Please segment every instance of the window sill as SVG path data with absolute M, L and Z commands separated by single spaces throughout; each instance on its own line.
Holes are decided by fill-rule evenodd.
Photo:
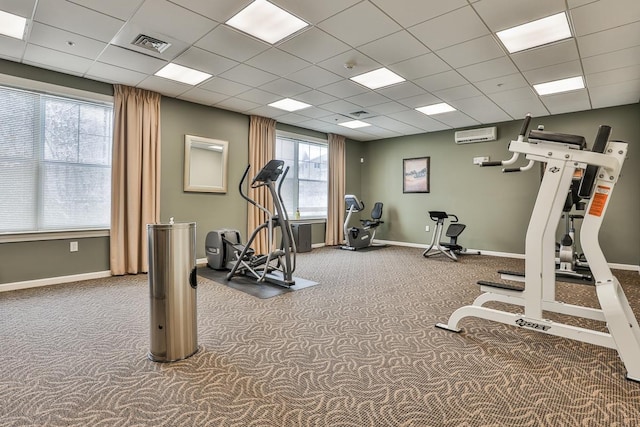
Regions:
M 38 241 L 53 240 L 74 239 L 100 237 L 106 237 L 110 235 L 110 229 L 84 229 L 82 230 L 73 230 L 51 231 L 32 232 L 12 233 L 0 233 L 0 243 L 8 243 L 23 242 Z
M 307 223 L 326 223 L 326 218 L 301 218 L 299 219 L 291 219 L 288 221 L 292 224 Z

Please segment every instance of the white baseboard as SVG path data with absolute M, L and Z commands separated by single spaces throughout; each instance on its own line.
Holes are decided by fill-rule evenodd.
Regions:
M 0 284 L 0 292 L 31 288 L 54 285 L 78 281 L 102 278 L 111 277 L 111 271 L 101 271 L 99 272 L 95 272 L 79 274 L 76 275 L 62 276 L 11 283 Z
M 469 251 L 479 251 L 481 255 L 509 258 L 521 259 L 525 259 L 525 254 L 520 254 L 510 253 L 468 248 Z M 374 239 L 374 243 L 385 244 L 397 246 L 412 247 L 425 249 L 430 245 L 426 244 L 423 244 L 400 242 L 384 240 Z M 608 263 L 608 266 L 612 269 L 636 271 L 640 274 L 640 266 L 616 263 Z

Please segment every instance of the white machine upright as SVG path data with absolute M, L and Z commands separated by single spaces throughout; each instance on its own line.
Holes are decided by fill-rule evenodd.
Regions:
M 523 141 L 530 118 L 528 115 L 518 140 L 510 142 L 509 149 L 515 155 L 505 162 L 493 162 L 484 166 L 512 165 L 522 153 L 530 162 L 522 170 L 531 169 L 532 162 L 546 162 L 546 168 L 526 234 L 524 286 L 480 281 L 482 294 L 470 305 L 456 309 L 446 324 L 438 323 L 437 327 L 456 332 L 460 332 L 459 323 L 465 317 L 476 317 L 615 349 L 623 362 L 630 380 L 640 381 L 640 327 L 619 282 L 610 270 L 598 240 L 600 228 L 627 153 L 627 143 L 607 140 L 611 129 L 607 126 L 601 126 L 592 151 L 582 150 L 575 141 L 578 137 L 542 131 L 531 132 L 527 141 Z M 557 301 L 555 295 L 555 243 L 556 229 L 576 169 L 584 169 L 581 195 L 589 199 L 580 235 L 583 251 L 593 275 L 600 309 L 575 305 Z M 561 323 L 544 318 L 545 311 L 605 322 L 608 333 Z M 515 313 L 484 307 L 491 300 L 524 307 L 524 313 Z

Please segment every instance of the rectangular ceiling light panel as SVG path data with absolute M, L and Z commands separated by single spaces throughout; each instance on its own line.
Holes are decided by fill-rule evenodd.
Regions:
M 309 25 L 308 23 L 292 15 L 284 10 L 265 0 L 256 0 L 225 23 L 241 31 L 249 34 L 271 44 L 274 44 L 292 34 Z
M 562 12 L 560 13 L 495 33 L 510 53 L 513 53 L 543 45 L 572 37 L 571 32 L 566 13 Z
M 416 108 L 416 110 L 424 114 L 429 115 L 434 115 L 449 112 L 456 111 L 456 109 L 445 103 L 435 104 Z
M 196 85 L 209 78 L 213 75 L 176 64 L 170 63 L 155 73 L 155 75 L 161 77 L 187 84 L 192 85 Z
M 311 105 L 298 101 L 288 98 L 287 98 L 268 104 L 269 106 L 290 112 L 300 110 L 306 108 L 311 107 Z
M 389 70 L 385 68 L 382 68 L 352 77 L 350 79 L 373 90 L 376 89 L 388 86 L 405 81 L 405 79 Z
M 370 126 L 370 124 L 368 123 L 357 120 L 347 122 L 339 123 L 340 126 L 342 126 L 353 129 Z
M 539 95 L 547 95 L 581 89 L 585 88 L 584 81 L 582 76 L 575 77 L 559 80 L 538 84 L 533 85 L 534 88 Z
M 2 11 L 0 11 L 0 34 L 22 40 L 23 39 L 26 25 L 26 18 L 21 17 L 13 14 Z

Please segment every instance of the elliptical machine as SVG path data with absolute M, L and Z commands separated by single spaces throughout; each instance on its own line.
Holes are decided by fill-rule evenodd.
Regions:
M 265 222 L 261 224 L 253 231 L 246 244 L 241 244 L 239 230 L 217 230 L 209 232 L 206 237 L 205 248 L 208 266 L 217 270 L 230 269 L 225 279 L 230 280 L 236 275 L 244 275 L 254 278 L 258 282 L 267 282 L 289 288 L 295 285 L 295 279 L 292 275 L 295 269 L 296 257 L 296 249 L 292 231 L 286 210 L 282 201 L 281 192 L 282 184 L 289 168 L 283 170 L 284 160 L 271 160 L 261 169 L 251 182 L 251 188 L 266 187 L 272 198 L 275 212 L 271 211 L 251 198 L 244 192 L 243 187 L 251 166 L 247 166 L 239 185 L 239 190 L 242 197 L 265 214 Z M 268 254 L 256 254 L 251 245 L 256 238 L 264 229 L 267 233 Z M 281 239 L 279 247 L 275 247 L 276 230 L 280 231 Z
M 364 210 L 365 206 L 363 202 L 359 201 L 355 195 L 345 195 L 345 206 L 348 213 L 343 226 L 344 235 L 346 244 L 340 247 L 341 249 L 354 251 L 366 247 L 371 246 L 378 226 L 385 222 L 381 220 L 383 208 L 383 203 L 379 202 L 375 203 L 371 213 L 371 219 L 361 220 L 362 228 L 356 227 L 348 227 L 352 214 L 360 212 Z

